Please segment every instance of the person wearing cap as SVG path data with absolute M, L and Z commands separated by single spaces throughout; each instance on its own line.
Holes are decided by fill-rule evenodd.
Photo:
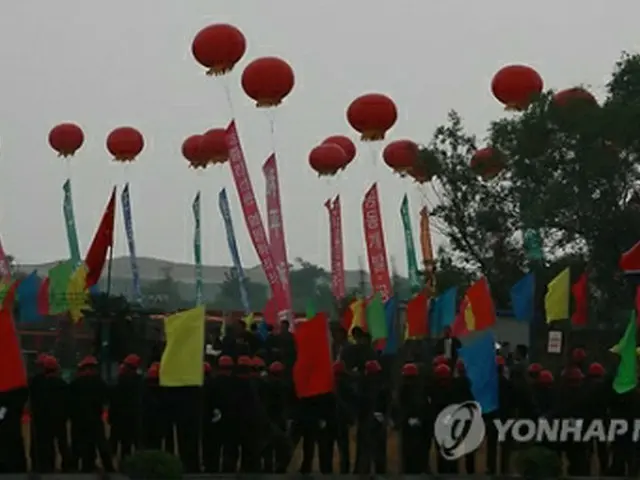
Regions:
M 162 390 L 159 384 L 159 378 L 160 362 L 153 362 L 149 367 L 143 380 L 142 395 L 142 402 L 143 406 L 142 415 L 142 429 L 141 446 L 143 449 L 156 450 L 161 450 L 165 441 L 165 450 L 173 454 L 174 448 L 173 430 L 170 426 L 165 413 L 165 406 L 163 400 Z
M 120 462 L 132 454 L 134 447 L 138 447 L 140 435 L 140 424 L 142 413 L 142 392 L 143 382 L 142 377 L 138 372 L 141 365 L 141 358 L 135 354 L 129 354 L 122 361 L 116 383 L 111 391 L 109 418 L 109 422 L 112 428 L 110 437 L 112 453 L 117 456 L 119 451 Z
M 438 340 L 435 347 L 435 353 L 438 355 L 444 355 L 447 359 L 451 367 L 457 362 L 458 356 L 458 351 L 462 346 L 461 341 L 455 336 L 453 334 L 451 327 L 448 326 L 443 329 L 443 337 Z
M 430 410 L 432 417 L 429 422 L 432 426 L 436 418 L 443 410 L 453 403 L 455 403 L 454 382 L 453 373 L 451 367 L 446 363 L 438 363 L 432 366 L 432 379 L 428 386 L 428 394 L 431 401 Z M 437 472 L 441 474 L 456 474 L 458 470 L 457 462 L 448 459 L 442 456 L 439 450 L 436 459 Z M 432 439 L 433 432 L 431 431 L 429 435 Z
M 408 475 L 418 475 L 427 471 L 425 450 L 427 451 L 426 439 L 427 421 L 426 415 L 427 409 L 423 386 L 420 381 L 419 371 L 417 366 L 413 363 L 407 363 L 402 367 L 401 372 L 402 377 L 399 395 L 400 419 L 400 428 L 403 474 Z
M 265 383 L 264 400 L 264 405 L 268 416 L 270 420 L 280 431 L 285 432 L 290 399 L 285 377 L 285 365 L 279 361 L 275 361 L 270 364 L 268 370 L 268 376 Z M 262 453 L 262 469 L 263 473 L 272 474 L 285 474 L 290 459 L 290 448 L 286 445 L 276 442 L 270 442 Z
M 95 357 L 87 356 L 79 362 L 76 377 L 70 385 L 72 436 L 73 450 L 81 463 L 81 471 L 85 473 L 96 472 L 96 451 L 98 452 L 104 470 L 111 473 L 114 469 L 111 453 L 105 434 L 103 419 L 103 411 L 108 403 L 108 390 L 107 386 L 100 376 L 98 369 L 98 363 Z
M 336 419 L 336 425 L 333 441 L 338 451 L 339 463 L 339 472 L 344 475 L 349 474 L 351 469 L 349 432 L 351 426 L 355 425 L 357 405 L 357 394 L 353 376 L 347 370 L 345 363 L 341 360 L 337 360 L 333 364 L 337 408 Z
M 43 376 L 37 390 L 33 391 L 30 398 L 31 414 L 34 435 L 31 439 L 34 445 L 33 470 L 42 473 L 54 473 L 56 465 L 56 443 L 62 460 L 62 471 L 71 471 L 72 461 L 67 430 L 67 423 L 69 411 L 69 388 L 67 384 L 60 376 L 60 367 L 55 357 L 48 355 L 42 359 L 41 367 Z
M 496 355 L 496 361 L 498 376 L 498 394 L 499 398 L 497 410 L 484 416 L 487 433 L 487 452 L 486 456 L 487 470 L 487 475 L 498 475 L 496 474 L 508 475 L 511 456 L 513 449 L 513 441 L 508 434 L 502 443 L 498 443 L 498 432 L 494 424 L 494 420 L 498 418 L 503 421 L 515 417 L 517 412 L 517 402 L 515 390 L 512 382 L 508 377 L 508 371 L 505 357 L 501 355 Z M 500 452 L 500 460 L 498 463 L 498 449 Z
M 611 379 L 607 378 L 605 368 L 599 362 L 593 362 L 588 366 L 586 383 L 585 387 L 587 392 L 585 397 L 587 421 L 590 423 L 596 421 L 606 425 L 609 423 L 609 404 L 613 391 Z M 607 442 L 601 441 L 595 439 L 588 443 L 588 451 L 587 455 L 590 459 L 595 451 L 598 460 L 598 475 L 603 476 L 608 475 L 609 461 L 609 446 Z M 596 472 L 589 472 L 593 474 Z

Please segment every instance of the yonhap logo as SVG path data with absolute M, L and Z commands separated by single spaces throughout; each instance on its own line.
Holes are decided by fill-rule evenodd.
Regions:
M 450 405 L 441 411 L 436 418 L 434 428 L 434 435 L 441 454 L 446 460 L 455 460 L 479 448 L 485 436 L 485 426 L 482 417 L 481 407 L 477 402 L 468 401 L 463 403 Z

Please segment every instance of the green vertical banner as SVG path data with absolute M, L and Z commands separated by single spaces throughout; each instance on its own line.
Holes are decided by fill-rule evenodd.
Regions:
M 64 197 L 63 200 L 63 211 L 71 260 L 73 261 L 74 265 L 79 265 L 81 261 L 80 251 L 76 226 L 74 212 L 70 179 L 67 179 L 63 186 Z
M 539 230 L 527 228 L 523 234 L 523 245 L 527 260 L 534 262 L 542 262 L 544 259 L 543 244 L 541 235 Z
M 202 267 L 201 244 L 201 202 L 200 200 L 201 196 L 199 191 L 195 197 L 192 205 L 192 209 L 194 218 L 194 238 L 193 242 L 194 252 L 196 291 L 196 305 L 201 305 L 203 301 L 203 278 Z
M 415 248 L 410 217 L 408 199 L 407 195 L 405 194 L 402 201 L 400 210 L 404 232 L 407 261 L 408 275 L 412 293 L 418 292 L 421 288 L 420 274 L 418 268 Z

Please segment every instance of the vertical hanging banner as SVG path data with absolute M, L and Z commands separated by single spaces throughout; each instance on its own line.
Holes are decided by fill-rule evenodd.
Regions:
M 195 267 L 196 293 L 196 305 L 201 305 L 203 300 L 203 277 L 201 251 L 201 209 L 200 192 L 198 192 L 195 197 L 192 204 L 192 209 L 194 221 L 194 230 L 193 247 Z
M 223 188 L 219 193 L 219 208 L 225 227 L 228 246 L 233 265 L 238 277 L 241 299 L 245 313 L 251 313 L 251 309 L 245 283 L 246 279 L 240 258 L 235 235 L 226 189 Z
M 63 212 L 65 223 L 70 255 L 71 260 L 78 266 L 81 262 L 81 258 L 74 212 L 70 179 L 67 179 L 63 185 L 63 190 L 64 194 L 63 201 Z
M 340 196 L 336 195 L 331 208 L 332 226 L 332 251 L 335 255 L 332 261 L 332 271 L 334 276 L 335 286 L 334 294 L 338 300 L 346 297 L 346 292 L 344 266 L 344 256 L 343 245 Z
M 327 210 L 329 218 L 330 236 L 330 259 L 331 271 L 332 293 L 335 299 L 341 298 L 338 295 L 337 277 L 338 273 L 335 268 L 336 262 L 335 239 L 335 235 L 336 233 L 335 228 L 334 209 L 332 200 L 329 199 L 325 201 L 324 205 Z
M 370 274 L 372 287 L 375 292 L 379 292 L 384 302 L 391 296 L 392 288 L 387 258 L 381 214 L 378 192 L 376 183 L 375 182 L 365 195 L 362 205 L 362 210 L 365 238 Z
M 8 260 L 7 256 L 0 240 L 0 282 L 9 283 L 11 279 L 11 267 Z
M 434 294 L 436 286 L 435 283 L 435 261 L 433 253 L 432 240 L 430 228 L 430 223 L 427 206 L 424 206 L 420 212 L 420 240 L 426 279 L 426 285 L 431 294 Z
M 231 121 L 227 128 L 227 144 L 229 152 L 229 160 L 236 189 L 241 205 L 246 225 L 266 277 L 280 310 L 283 311 L 287 303 L 286 296 L 279 277 L 277 267 L 274 261 L 265 229 L 258 207 L 238 134 L 235 121 Z
M 123 211 L 123 217 L 129 253 L 130 262 L 130 266 L 132 274 L 134 297 L 137 303 L 142 304 L 142 295 L 140 277 L 135 244 L 130 196 L 129 189 L 129 183 L 127 183 L 124 188 L 121 194 L 121 200 Z
M 412 293 L 416 293 L 420 290 L 421 286 L 420 276 L 418 268 L 414 241 L 409 211 L 408 196 L 405 194 L 402 201 L 400 210 L 404 233 L 406 255 L 407 259 L 408 276 Z
M 281 204 L 277 166 L 275 154 L 271 154 L 263 165 L 263 174 L 265 178 L 266 190 L 267 226 L 269 234 L 269 241 L 274 262 L 276 263 L 279 279 L 286 296 L 286 303 L 283 307 L 287 315 L 290 314 L 292 306 L 289 279 L 289 266 L 287 256 L 286 244 Z

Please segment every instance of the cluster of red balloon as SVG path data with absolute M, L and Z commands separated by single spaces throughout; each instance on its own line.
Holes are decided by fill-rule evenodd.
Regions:
M 226 132 L 224 128 L 217 128 L 209 130 L 203 134 L 192 135 L 185 139 L 181 147 L 182 154 L 188 162 L 190 167 L 196 169 L 205 169 L 210 165 L 223 164 L 228 161 L 229 154 L 226 139 Z
M 119 127 L 110 132 L 106 140 L 106 148 L 112 156 L 114 161 L 126 163 L 134 161 L 144 148 L 144 139 L 141 133 L 136 129 L 132 127 L 124 126 L 126 127 Z M 84 134 L 81 127 L 73 123 L 62 123 L 52 128 L 49 134 L 49 145 L 62 157 L 67 157 L 72 156 L 80 149 L 84 142 Z

